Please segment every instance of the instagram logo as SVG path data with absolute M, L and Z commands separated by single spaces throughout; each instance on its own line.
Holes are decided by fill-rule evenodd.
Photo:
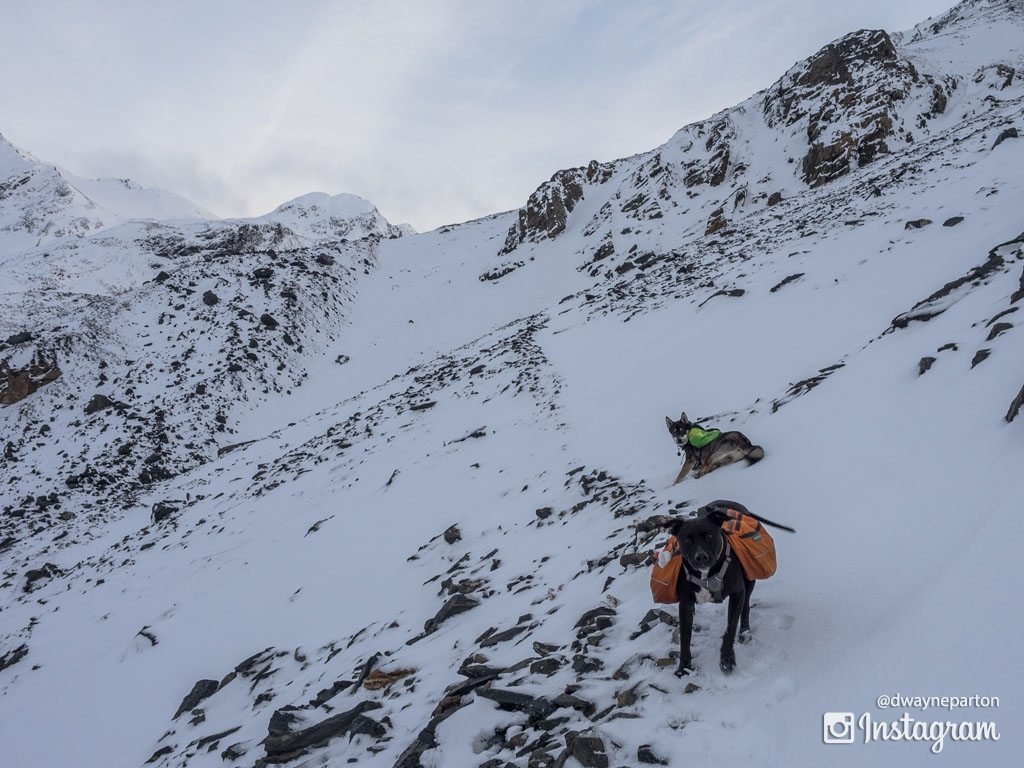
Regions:
M 849 744 L 854 742 L 854 714 L 850 712 L 828 712 L 823 714 L 823 741 L 827 744 Z

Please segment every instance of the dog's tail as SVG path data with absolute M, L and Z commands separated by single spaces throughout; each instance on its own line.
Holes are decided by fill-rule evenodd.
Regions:
M 764 449 L 760 446 L 753 446 L 746 456 L 746 458 L 749 464 L 755 464 L 764 458 Z
M 795 529 L 789 526 L 771 521 L 751 512 L 747 511 L 746 513 L 753 517 L 763 524 L 783 530 L 792 533 L 796 533 Z

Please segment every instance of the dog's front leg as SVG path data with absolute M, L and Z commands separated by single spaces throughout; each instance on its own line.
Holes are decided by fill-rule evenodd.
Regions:
M 727 627 L 722 639 L 722 644 L 720 654 L 720 667 L 724 673 L 729 674 L 735 669 L 736 663 L 734 648 L 735 637 L 743 606 L 745 592 L 739 591 L 731 594 L 729 598 Z
M 692 670 L 691 641 L 693 627 L 694 609 L 694 603 L 691 595 L 687 594 L 682 597 L 679 603 L 680 658 L 678 667 L 675 674 L 680 678 Z
M 692 468 L 693 464 L 691 456 L 687 454 L 683 465 L 679 473 L 675 479 L 673 485 L 680 483 L 685 478 Z

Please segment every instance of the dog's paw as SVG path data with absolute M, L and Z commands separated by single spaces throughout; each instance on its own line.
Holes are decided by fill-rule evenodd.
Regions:
M 674 674 L 677 677 L 681 678 L 687 675 L 692 671 L 693 671 L 692 662 L 686 663 L 680 663 Z
M 728 674 L 732 673 L 736 666 L 736 659 L 733 649 L 729 648 L 730 649 L 722 649 L 720 657 L 720 667 L 723 673 Z
M 740 630 L 738 637 L 738 642 L 742 644 L 746 644 L 750 642 L 753 638 L 753 632 L 749 629 L 744 630 Z

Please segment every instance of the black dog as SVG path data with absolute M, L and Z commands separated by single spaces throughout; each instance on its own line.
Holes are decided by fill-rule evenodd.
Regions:
M 726 512 L 706 507 L 696 519 L 673 521 L 668 527 L 669 532 L 677 538 L 683 558 L 677 585 L 679 601 L 680 658 L 676 676 L 684 676 L 693 669 L 690 649 L 695 603 L 712 600 L 716 603 L 728 598 L 728 620 L 720 651 L 720 667 L 724 673 L 731 673 L 736 667 L 734 644 L 738 626 L 740 643 L 746 643 L 750 634 L 749 615 L 750 597 L 756 582 L 746 579 L 740 562 L 733 552 L 721 527 L 726 519 Z
M 744 505 L 732 501 L 720 500 L 699 508 L 696 518 L 673 520 L 665 526 L 677 539 L 683 559 L 677 583 L 679 599 L 680 659 L 676 675 L 682 677 L 693 669 L 690 647 L 695 603 L 708 601 L 721 602 L 728 597 L 728 618 L 720 652 L 720 667 L 725 674 L 732 673 L 736 665 L 734 643 L 738 627 L 740 643 L 746 643 L 750 637 L 749 611 L 751 594 L 756 582 L 746 577 L 741 564 L 722 529 L 730 509 L 751 517 L 763 524 L 794 533 L 793 528 L 766 519 L 749 511 Z

